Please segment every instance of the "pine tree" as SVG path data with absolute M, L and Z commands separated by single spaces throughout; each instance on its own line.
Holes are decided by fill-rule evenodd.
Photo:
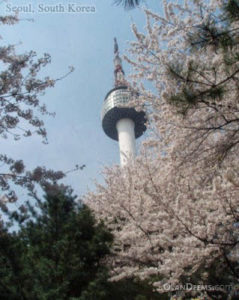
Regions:
M 20 228 L 19 232 L 9 236 L 6 232 L 1 234 L 1 274 L 0 278 L 1 290 L 5 292 L 6 298 L 15 299 L 85 299 L 84 295 L 91 294 L 93 299 L 105 299 L 105 291 L 103 287 L 103 282 L 106 282 L 107 276 L 106 268 L 102 265 L 101 260 L 109 253 L 112 240 L 112 236 L 102 223 L 96 225 L 94 217 L 90 211 L 85 205 L 76 202 L 69 189 L 62 192 L 56 186 L 52 186 L 45 197 L 45 201 L 38 201 L 38 209 L 28 202 L 28 209 L 21 213 L 14 213 L 13 217 L 20 222 Z M 6 291 L 4 286 L 8 286 Z
M 158 294 L 154 292 L 150 284 L 132 278 L 115 283 L 109 282 L 109 270 L 106 266 L 105 261 L 107 256 L 110 252 L 113 236 L 101 221 L 97 223 L 88 206 L 76 201 L 71 189 L 56 185 L 48 185 L 45 196 L 43 201 L 36 198 L 37 204 L 27 203 L 27 207 L 21 207 L 21 211 L 9 213 L 9 217 L 19 225 L 19 231 L 10 233 L 6 226 L 2 226 L 0 237 L 0 299 L 21 300 L 46 300 L 50 299 L 65 300 L 77 300 L 144 299 L 161 299 Z

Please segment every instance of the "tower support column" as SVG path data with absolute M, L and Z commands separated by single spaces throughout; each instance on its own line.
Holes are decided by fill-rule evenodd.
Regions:
M 126 164 L 128 160 L 134 158 L 136 155 L 135 134 L 134 127 L 135 129 L 135 124 L 131 119 L 127 118 L 124 118 L 119 120 L 116 124 L 116 129 L 117 127 L 119 145 L 120 153 L 120 161 L 122 166 Z

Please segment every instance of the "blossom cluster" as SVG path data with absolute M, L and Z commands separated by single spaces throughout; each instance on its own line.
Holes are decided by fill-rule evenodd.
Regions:
M 182 284 L 185 278 L 193 278 L 197 274 L 197 284 L 209 284 L 211 267 L 216 265 L 217 270 L 228 270 L 227 276 L 232 282 L 238 280 L 236 275 L 238 256 L 239 186 L 238 175 L 239 116 L 238 97 L 239 93 L 238 20 L 230 18 L 230 11 L 224 1 L 205 1 L 199 0 L 179 2 L 164 0 L 164 15 L 146 10 L 146 33 L 140 33 L 134 23 L 132 27 L 136 39 L 131 45 L 129 56 L 125 57 L 132 67 L 131 86 L 139 96 L 133 103 L 139 109 L 144 109 L 147 114 L 150 137 L 145 140 L 138 158 L 123 168 L 117 167 L 105 169 L 105 184 L 98 184 L 95 192 L 87 195 L 85 200 L 94 210 L 97 216 L 104 219 L 115 235 L 115 247 L 111 262 L 113 266 L 112 279 L 118 280 L 125 277 L 136 276 L 143 278 L 151 278 L 160 292 L 165 283 L 172 285 Z M 149 89 L 148 80 L 153 88 Z

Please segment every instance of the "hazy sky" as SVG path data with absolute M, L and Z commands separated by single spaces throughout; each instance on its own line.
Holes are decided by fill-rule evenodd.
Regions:
M 17 52 L 21 53 L 28 50 L 35 50 L 40 57 L 43 53 L 50 53 L 53 62 L 46 67 L 44 73 L 52 77 L 57 78 L 68 72 L 68 66 L 75 66 L 75 71 L 47 92 L 41 99 L 47 106 L 50 111 L 56 112 L 56 118 L 44 117 L 48 135 L 49 145 L 42 145 L 40 137 L 25 138 L 17 142 L 11 140 L 1 141 L 1 152 L 6 153 L 16 159 L 24 159 L 28 167 L 32 168 L 38 165 L 43 165 L 54 169 L 69 170 L 77 164 L 86 164 L 86 168 L 82 171 L 69 174 L 67 181 L 74 189 L 78 195 L 82 195 L 88 187 L 93 188 L 93 179 L 101 180 L 100 173 L 104 165 L 110 165 L 119 163 L 118 143 L 105 136 L 101 126 L 100 114 L 103 101 L 106 94 L 113 86 L 113 37 L 117 37 L 121 55 L 129 46 L 128 42 L 134 39 L 130 24 L 134 21 L 140 28 L 144 29 L 145 19 L 142 10 L 138 9 L 126 11 L 121 7 L 113 6 L 113 0 L 89 0 L 61 1 L 45 0 L 41 2 L 35 1 L 16 0 L 1 3 L 1 14 L 5 14 L 16 6 L 30 6 L 35 12 L 19 14 L 22 21 L 18 25 L 1 27 L 2 44 L 17 43 Z M 95 12 L 91 13 L 72 12 L 72 9 L 67 6 L 73 4 L 73 11 L 78 5 L 95 7 Z M 61 4 L 64 8 L 65 12 L 43 13 L 41 9 L 50 10 L 49 5 Z M 158 7 L 161 1 L 149 0 L 147 2 L 150 8 Z M 126 73 L 130 73 L 130 68 L 124 61 L 123 65 Z M 35 19 L 34 22 L 27 21 L 31 18 Z

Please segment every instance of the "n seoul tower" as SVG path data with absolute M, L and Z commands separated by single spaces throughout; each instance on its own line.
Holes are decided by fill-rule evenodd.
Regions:
M 117 41 L 114 37 L 114 76 L 115 80 L 114 84 L 114 88 L 109 91 L 106 96 L 104 100 L 101 117 L 102 121 L 102 126 L 105 133 L 110 138 L 119 142 L 120 158 L 121 166 L 124 166 L 129 160 L 133 159 L 136 155 L 136 150 L 135 139 L 139 137 L 143 134 L 146 129 L 145 122 L 146 122 L 145 113 L 142 111 L 139 112 L 135 110 L 135 108 L 126 106 L 133 96 L 133 92 L 129 90 L 124 77 L 124 72 L 122 67 L 122 63 L 121 59 L 119 55 L 119 51 Z

